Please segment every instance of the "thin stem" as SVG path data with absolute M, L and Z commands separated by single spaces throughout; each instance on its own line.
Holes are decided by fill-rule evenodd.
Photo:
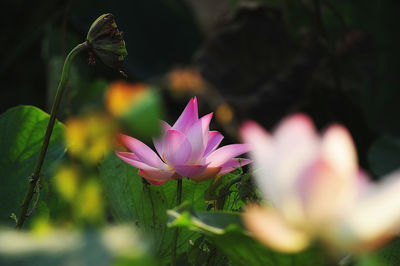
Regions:
M 27 215 L 28 208 L 32 199 L 38 179 L 39 181 L 40 173 L 44 161 L 47 150 L 49 144 L 55 121 L 57 112 L 61 101 L 62 96 L 67 84 L 69 76 L 69 72 L 73 58 L 80 52 L 88 48 L 86 41 L 76 46 L 68 55 L 64 63 L 64 64 L 60 81 L 55 98 L 51 111 L 50 117 L 44 138 L 41 150 L 36 164 L 32 175 L 29 180 L 29 186 L 22 205 L 20 213 L 18 217 L 16 228 L 19 230 L 22 228 L 24 222 Z
M 172 260 L 171 264 L 174 266 L 177 265 L 177 260 L 176 256 L 177 250 L 177 244 L 178 240 L 179 230 L 178 228 L 175 228 L 174 236 L 173 241 Z M 181 204 L 182 200 L 182 179 L 179 179 L 177 182 L 177 206 L 179 206 Z
M 181 204 L 182 202 L 182 179 L 179 179 L 177 182 L 177 206 Z

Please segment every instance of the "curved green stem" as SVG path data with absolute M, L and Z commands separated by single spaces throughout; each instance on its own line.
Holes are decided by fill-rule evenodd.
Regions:
M 41 150 L 33 172 L 32 176 L 30 177 L 28 190 L 25 196 L 17 222 L 16 227 L 17 229 L 21 229 L 27 215 L 28 208 L 32 199 L 38 179 L 39 181 L 40 173 L 44 161 L 47 150 L 49 144 L 55 121 L 57 112 L 61 101 L 62 96 L 67 84 L 72 60 L 78 53 L 88 48 L 87 43 L 85 42 L 76 46 L 68 55 L 65 60 L 60 81 L 55 98 L 51 111 L 50 117 L 44 138 Z
M 179 229 L 177 228 L 175 228 L 173 240 L 172 259 L 171 263 L 173 266 L 177 265 L 177 257 L 176 259 L 178 237 L 179 233 Z M 182 179 L 179 179 L 177 182 L 177 206 L 179 206 L 181 204 L 182 200 Z

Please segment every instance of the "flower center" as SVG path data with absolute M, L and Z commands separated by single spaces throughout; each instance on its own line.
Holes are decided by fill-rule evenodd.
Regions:
M 166 155 L 162 154 L 162 159 L 164 162 L 165 164 L 166 162 L 167 167 L 169 170 L 173 170 L 174 171 L 175 170 L 174 167 L 170 166 L 166 161 L 165 156 Z

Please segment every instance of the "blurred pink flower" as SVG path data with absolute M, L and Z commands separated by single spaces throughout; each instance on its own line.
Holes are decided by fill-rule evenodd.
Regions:
M 212 113 L 206 115 L 199 119 L 198 117 L 197 98 L 192 98 L 181 115 L 172 127 L 168 123 L 161 121 L 162 129 L 162 133 L 160 137 L 153 140 L 158 155 L 150 148 L 139 140 L 126 135 L 121 135 L 121 139 L 123 143 L 131 152 L 116 152 L 117 156 L 129 164 L 139 169 L 139 175 L 146 179 L 150 183 L 154 185 L 161 185 L 171 179 L 179 179 L 183 177 L 189 178 L 195 181 L 203 181 L 232 171 L 237 167 L 247 165 L 251 161 L 243 158 L 233 158 L 249 151 L 249 145 L 245 144 L 232 144 L 217 149 L 224 136 L 216 131 L 209 131 L 209 124 L 212 117 Z
M 367 175 L 358 168 L 356 151 L 350 135 L 344 127 L 339 125 L 330 126 L 321 138 L 317 133 L 311 120 L 306 115 L 298 114 L 285 119 L 277 128 L 272 136 L 254 122 L 246 122 L 241 129 L 241 135 L 245 142 L 253 146 L 251 157 L 254 161 L 254 174 L 255 180 L 264 197 L 273 207 L 249 206 L 244 215 L 244 221 L 249 231 L 263 243 L 283 252 L 297 252 L 307 247 L 313 238 L 318 238 L 337 250 L 344 251 L 366 251 L 377 247 L 395 235 L 400 230 L 400 173 L 396 172 L 385 178 L 378 185 L 369 181 Z

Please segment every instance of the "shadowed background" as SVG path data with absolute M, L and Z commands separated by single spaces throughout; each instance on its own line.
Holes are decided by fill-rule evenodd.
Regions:
M 215 111 L 219 106 L 229 107 L 221 116 L 234 114 L 232 119 L 217 119 L 218 126 L 231 131 L 231 141 L 236 137 L 234 132 L 240 122 L 247 119 L 254 119 L 270 130 L 281 119 L 290 113 L 301 111 L 310 114 L 320 129 L 333 122 L 340 122 L 349 128 L 356 142 L 362 167 L 371 170 L 373 174 L 381 174 L 399 166 L 398 157 L 400 130 L 398 100 L 400 96 L 399 80 L 399 43 L 397 12 L 400 4 L 395 0 L 351 1 L 310 0 L 250 1 L 229 0 L 211 1 L 180 0 L 166 1 L 159 0 L 139 1 L 42 1 L 38 3 L 27 1 L 14 1 L 1 4 L 3 25 L 0 37 L 0 77 L 2 82 L 0 111 L 21 104 L 34 105 L 48 111 L 56 90 L 63 60 L 72 47 L 83 41 L 91 22 L 102 13 L 109 12 L 114 14 L 119 28 L 123 31 L 129 54 L 123 68 L 130 82 L 144 82 L 161 88 L 167 116 L 175 117 L 191 95 L 198 95 L 202 111 Z M 99 60 L 95 66 L 87 66 L 87 55 L 80 55 L 72 69 L 70 82 L 59 116 L 62 120 L 69 116 L 103 104 L 105 90 L 109 82 L 123 78 L 118 72 L 104 66 Z M 208 93 L 197 93 L 193 90 L 177 93 L 168 83 L 169 74 L 177 67 L 192 67 L 208 87 Z M 377 160 L 387 165 L 381 169 L 371 169 Z

